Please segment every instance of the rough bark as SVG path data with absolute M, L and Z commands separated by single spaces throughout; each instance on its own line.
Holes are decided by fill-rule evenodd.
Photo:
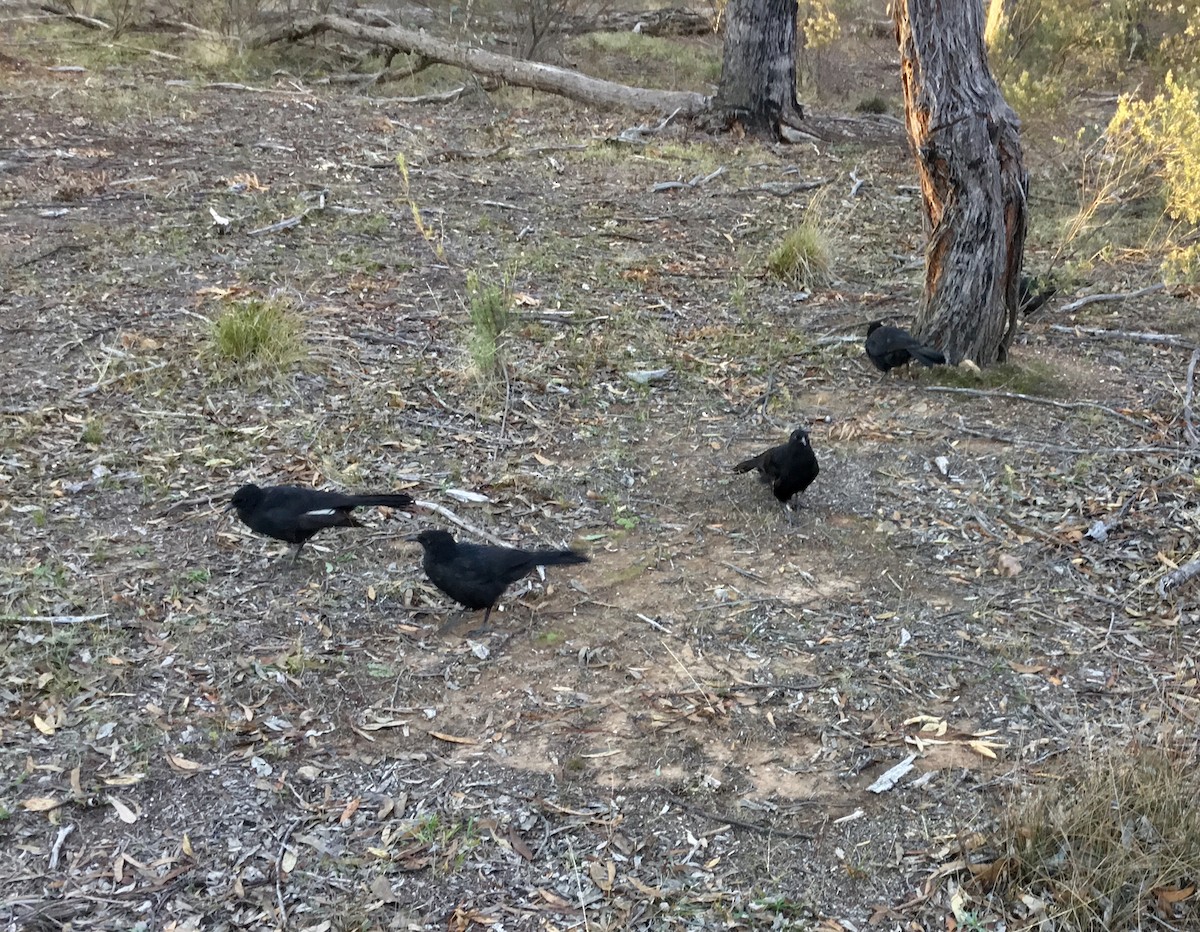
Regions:
M 982 0 L 947 3 L 936 0 L 895 0 L 893 10 L 900 53 L 908 135 L 916 158 L 929 234 L 924 291 L 914 331 L 921 339 L 940 347 L 952 364 L 968 358 L 982 366 L 1005 359 L 1017 324 L 1018 295 L 1027 218 L 1028 176 L 1023 165 L 1018 119 L 1006 102 L 989 69 L 983 37 Z
M 783 126 L 797 126 L 803 119 L 803 111 L 796 99 L 797 0 L 730 0 L 726 10 L 722 71 L 717 94 L 713 101 L 713 110 L 731 122 L 737 120 L 750 132 L 784 138 Z
M 709 110 L 710 98 L 698 93 L 637 88 L 587 76 L 571 70 L 542 63 L 521 60 L 436 38 L 428 34 L 393 25 L 386 27 L 364 24 L 339 15 L 329 14 L 302 18 L 265 31 L 251 40 L 253 46 L 263 46 L 280 41 L 293 41 L 330 30 L 369 43 L 419 55 L 434 62 L 454 65 L 510 84 L 562 95 L 593 105 L 668 113 L 678 111 L 681 116 L 692 116 Z

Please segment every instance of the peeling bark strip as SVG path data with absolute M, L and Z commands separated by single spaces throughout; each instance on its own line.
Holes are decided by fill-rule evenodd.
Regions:
M 730 0 L 725 14 L 726 32 L 723 49 L 723 62 L 718 92 L 713 102 L 714 110 L 732 120 L 740 120 L 750 132 L 770 134 L 781 139 L 783 125 L 798 126 L 805 116 L 796 98 L 796 54 L 797 0 Z
M 914 334 L 940 347 L 952 365 L 969 358 L 982 366 L 1005 359 L 1017 325 L 1018 296 L 1027 219 L 1026 206 L 1028 184 L 1019 137 L 1019 120 L 1005 101 L 989 69 L 983 37 L 983 10 L 980 0 L 947 3 L 940 0 L 895 0 L 893 11 L 899 48 L 909 138 L 916 157 L 930 239 L 926 249 L 926 281 Z
M 429 60 L 455 66 L 514 85 L 561 95 L 593 105 L 668 113 L 677 111 L 684 116 L 693 116 L 708 110 L 711 98 L 698 93 L 637 88 L 587 76 L 574 71 L 541 63 L 521 60 L 450 42 L 394 25 L 386 27 L 367 25 L 339 15 L 328 14 L 301 18 L 280 25 L 258 35 L 250 43 L 258 48 L 279 41 L 294 41 L 328 31 L 407 53 L 415 53 Z

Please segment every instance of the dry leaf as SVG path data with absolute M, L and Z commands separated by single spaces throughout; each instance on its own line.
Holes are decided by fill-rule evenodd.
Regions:
M 372 896 L 387 903 L 392 903 L 397 902 L 397 898 L 393 892 L 390 882 L 386 876 L 380 875 L 371 883 L 370 888 Z
M 998 571 L 1001 576 L 1014 577 L 1020 574 L 1023 568 L 1019 559 L 1012 555 L 1007 553 L 999 555 L 996 562 Z
M 22 801 L 21 805 L 25 810 L 38 812 L 52 810 L 65 803 L 52 797 L 34 797 L 29 799 Z
M 34 712 L 33 717 L 33 723 L 38 731 L 47 736 L 51 736 L 55 733 L 55 729 L 53 725 Z
M 992 760 L 998 759 L 992 748 L 998 746 L 987 742 L 975 740 L 968 741 L 968 746 L 982 756 Z
M 660 889 L 649 886 L 643 883 L 635 877 L 627 875 L 627 880 L 640 892 L 645 895 L 655 899 L 666 899 L 666 894 Z
M 108 803 L 112 805 L 121 821 L 127 824 L 134 824 L 140 816 L 132 810 L 128 805 L 112 795 L 107 795 L 105 798 Z
M 508 833 L 508 840 L 517 854 L 527 861 L 533 861 L 534 855 L 532 851 L 521 835 L 510 825 Z
M 165 756 L 170 767 L 178 772 L 187 773 L 194 773 L 206 769 L 205 765 L 191 761 L 179 755 L 176 755 L 168 752 Z
M 339 824 L 345 824 L 358 810 L 362 802 L 362 797 L 356 797 L 348 801 L 339 818 Z
M 466 745 L 474 745 L 479 743 L 474 739 L 449 735 L 444 733 L 430 731 L 428 734 L 432 737 L 447 742 Z

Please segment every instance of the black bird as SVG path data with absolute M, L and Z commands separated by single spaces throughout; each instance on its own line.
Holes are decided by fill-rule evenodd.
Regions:
M 588 557 L 571 550 L 548 549 L 529 551 L 506 547 L 456 542 L 450 533 L 439 529 L 427 529 L 407 539 L 423 546 L 423 567 L 430 581 L 444 593 L 470 610 L 485 609 L 483 624 L 487 623 L 491 611 L 507 587 L 532 572 L 537 566 L 574 565 L 590 562 Z
M 1034 277 L 1022 275 L 1019 286 L 1018 307 L 1022 314 L 1027 316 L 1036 312 L 1052 297 L 1057 293 L 1058 287 L 1050 278 Z
M 803 491 L 817 478 L 819 471 L 818 462 L 809 440 L 808 432 L 802 428 L 798 428 L 791 433 L 788 443 L 775 446 L 733 467 L 734 473 L 744 473 L 757 469 L 763 482 L 770 482 L 776 499 L 785 504 L 796 494 Z
M 241 521 L 255 531 L 278 540 L 297 545 L 290 562 L 294 565 L 305 542 L 322 529 L 333 527 L 361 527 L 351 514 L 352 509 L 362 506 L 385 506 L 398 509 L 408 509 L 413 503 L 413 497 L 405 493 L 353 495 L 288 485 L 262 488 L 254 484 L 247 484 L 234 493 L 226 510 L 236 509 Z
M 935 348 L 922 344 L 907 331 L 896 327 L 883 325 L 881 321 L 874 321 L 868 327 L 865 348 L 867 354 L 876 368 L 885 373 L 891 369 L 905 364 L 912 358 L 925 365 L 938 365 L 946 363 L 944 354 Z

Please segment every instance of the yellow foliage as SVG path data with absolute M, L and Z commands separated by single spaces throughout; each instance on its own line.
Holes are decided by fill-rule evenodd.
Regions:
M 1200 225 L 1200 95 L 1195 88 L 1179 82 L 1168 72 L 1161 91 L 1152 99 L 1139 101 L 1123 95 L 1107 130 L 1107 150 L 1116 158 L 1141 164 L 1161 185 L 1165 212 L 1172 220 L 1189 225 Z
M 841 35 L 841 25 L 828 0 L 811 0 L 806 14 L 800 22 L 804 37 L 804 47 L 809 50 L 815 50 L 832 45 Z

